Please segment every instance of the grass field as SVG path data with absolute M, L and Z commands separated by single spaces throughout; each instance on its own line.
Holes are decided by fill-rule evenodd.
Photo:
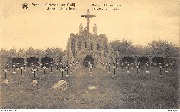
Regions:
M 56 71 L 54 67 L 53 73 L 49 73 L 50 69 L 46 70 L 46 75 L 41 70 L 37 71 L 36 77 L 39 79 L 37 85 L 33 86 L 32 82 L 33 76 L 29 68 L 21 75 L 19 70 L 16 74 L 12 74 L 12 70 L 8 71 L 7 78 L 9 80 L 8 84 L 3 83 L 4 77 L 4 72 L 1 73 L 1 108 L 6 108 L 21 109 L 19 108 L 28 109 L 36 109 L 34 108 L 43 109 L 49 108 L 54 109 L 62 109 L 60 108 L 69 109 L 75 108 L 82 109 L 86 108 L 97 109 L 104 109 L 109 108 L 124 109 L 128 108 L 139 109 L 145 108 L 152 109 L 157 109 L 178 108 L 178 69 L 168 69 L 169 72 L 167 74 L 163 71 L 163 75 L 159 75 L 159 68 L 150 69 L 150 73 L 146 75 L 145 70 L 140 70 L 138 76 L 136 73 L 136 69 L 130 69 L 130 73 L 127 73 L 127 68 L 116 70 L 116 76 L 113 75 L 112 67 L 110 73 L 101 68 L 93 68 L 92 74 L 90 74 L 87 68 L 78 68 L 70 74 L 69 73 L 70 77 L 65 77 L 64 80 L 66 80 L 68 84 L 68 88 L 66 90 L 56 89 L 52 89 L 52 86 L 60 80 L 62 76 L 60 71 Z

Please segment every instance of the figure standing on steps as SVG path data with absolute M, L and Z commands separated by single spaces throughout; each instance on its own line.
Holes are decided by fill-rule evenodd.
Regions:
M 90 62 L 89 67 L 89 73 L 92 73 L 92 64 Z

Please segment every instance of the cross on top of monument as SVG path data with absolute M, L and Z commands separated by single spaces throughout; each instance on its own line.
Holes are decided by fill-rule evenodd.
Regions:
M 95 17 L 97 16 L 93 15 L 90 15 L 89 9 L 87 9 L 87 15 L 81 15 L 81 17 L 83 17 L 87 18 L 87 29 L 89 35 L 89 28 L 90 18 Z

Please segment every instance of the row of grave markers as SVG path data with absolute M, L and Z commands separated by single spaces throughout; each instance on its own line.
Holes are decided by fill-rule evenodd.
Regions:
M 107 71 L 108 71 L 109 74 L 111 70 L 111 66 L 113 69 L 113 74 L 116 75 L 116 69 L 119 69 L 119 66 L 117 66 L 119 63 L 114 62 L 112 66 L 111 63 L 105 63 L 101 62 L 101 67 L 105 69 Z M 126 65 L 123 63 L 121 63 L 121 69 L 123 70 L 125 66 L 127 69 L 127 73 L 130 73 L 130 66 L 133 70 L 132 65 L 131 67 L 129 63 L 126 63 Z M 154 68 L 152 65 L 153 64 L 155 66 L 158 64 L 156 63 L 152 63 L 151 65 L 151 67 L 149 63 L 147 63 L 144 65 L 146 68 L 146 73 L 149 74 L 150 73 L 149 68 Z M 168 73 L 168 68 L 171 66 L 173 66 L 173 63 L 166 63 L 164 67 L 165 69 L 165 73 Z M 139 74 L 139 69 L 143 66 L 139 63 L 138 62 L 136 66 L 134 66 L 136 69 L 136 73 Z M 161 63 L 159 63 L 158 62 L 159 67 L 158 65 L 159 70 L 159 74 L 162 75 L 162 69 L 163 67 Z
M 67 75 L 65 76 L 68 77 L 69 77 L 69 72 L 72 73 L 72 69 L 76 69 L 78 62 L 74 63 L 68 63 L 70 64 L 63 63 L 65 64 L 60 63 L 61 67 L 60 68 L 58 62 L 56 65 L 56 71 L 60 71 L 61 73 L 62 78 L 61 76 L 62 81 L 64 78 L 64 74 L 65 70 Z M 36 75 L 36 71 L 40 70 L 38 69 L 43 69 L 43 74 L 46 74 L 46 69 L 49 69 L 45 66 L 41 67 L 40 66 L 36 66 L 33 64 L 32 63 L 31 70 L 33 74 L 33 83 L 37 83 Z M 21 76 L 23 73 L 23 69 L 24 71 L 26 70 L 26 66 L 23 66 L 19 68 L 15 68 L 17 67 L 14 65 L 13 66 L 13 72 L 11 73 L 16 74 L 16 69 L 19 70 L 20 68 L 20 72 Z M 5 67 L 6 68 L 2 71 L 4 71 L 4 76 L 5 74 L 4 78 L 4 80 L 5 78 L 4 83 L 6 83 L 6 84 L 10 82 L 7 80 L 7 73 L 9 68 Z M 53 71 L 53 64 L 51 64 L 50 67 L 50 73 L 54 72 Z
M 71 73 L 72 72 L 71 68 L 74 66 L 77 67 L 75 66 L 79 63 L 78 62 L 72 63 L 66 64 L 68 63 L 63 62 L 65 63 L 59 63 L 61 64 L 56 63 L 56 70 L 59 71 L 57 70 L 61 71 L 62 79 L 64 78 L 64 73 L 66 70 L 67 74 L 66 72 L 67 76 L 69 73 L 69 69 Z M 116 68 L 117 70 L 119 66 L 117 66 L 119 63 L 114 62 L 112 66 L 111 65 L 111 63 L 103 63 L 102 61 L 101 65 L 103 69 L 104 68 L 109 74 L 111 71 L 111 67 L 113 68 L 113 74 L 116 75 Z M 129 63 L 121 63 L 121 69 L 123 70 L 125 66 L 127 69 L 127 73 L 130 73 L 130 65 Z M 38 70 L 34 64 L 32 64 L 31 69 L 31 70 L 34 75 L 34 79 L 36 79 L 36 71 L 38 71 Z M 149 63 L 147 63 L 145 64 L 146 68 L 146 72 L 147 74 L 150 73 L 149 68 L 154 68 L 152 65 L 151 67 Z M 165 73 L 168 73 L 168 67 L 173 65 L 172 63 L 168 64 L 167 62 L 165 65 Z M 136 68 L 137 74 L 139 74 L 139 70 L 141 67 L 141 63 L 137 63 Z M 162 75 L 162 71 L 163 65 L 162 67 L 161 63 L 158 63 L 159 67 L 159 74 Z M 46 68 L 47 70 L 46 66 L 42 67 L 41 67 L 42 65 L 41 63 L 40 66 L 37 67 L 41 69 L 42 68 L 44 72 L 42 73 L 46 74 Z M 9 68 L 5 67 L 4 72 L 6 74 L 4 74 L 5 79 L 7 79 L 7 75 L 8 69 Z M 92 69 L 93 67 L 91 63 L 89 61 L 89 71 L 92 75 Z M 23 68 L 24 70 L 26 69 L 26 65 L 23 65 L 20 69 L 20 73 L 23 74 Z M 13 64 L 13 74 L 16 74 L 16 69 L 18 69 L 20 68 L 16 68 L 15 64 L 14 66 Z M 50 67 L 50 72 L 53 72 L 53 65 L 51 62 Z M 157 65 L 157 63 L 153 63 L 153 65 Z M 58 66 L 61 65 L 61 67 Z M 124 65 L 126 64 L 126 66 Z M 132 66 L 132 63 L 131 64 Z
M 108 71 L 108 73 L 111 73 L 111 66 L 113 69 L 113 74 L 116 75 L 116 69 L 120 69 L 117 67 L 117 63 L 118 65 L 119 63 L 114 62 L 112 66 L 111 63 L 105 63 L 101 62 L 101 67 L 106 71 Z M 149 69 L 150 67 L 153 68 L 155 67 L 151 66 L 149 65 L 151 64 L 147 63 L 144 65 L 146 66 L 146 70 L 145 73 L 149 74 L 150 73 Z M 141 66 L 141 63 L 137 63 L 136 70 L 137 76 L 139 74 L 139 70 Z M 162 75 L 162 69 L 163 67 L 161 63 L 158 63 L 159 67 L 158 66 L 159 70 L 159 75 Z M 166 73 L 170 72 L 168 71 L 168 67 L 171 65 L 172 67 L 172 63 L 170 64 L 166 63 L 164 69 L 165 67 L 165 73 Z M 127 68 L 127 73 L 130 73 L 130 64 L 128 63 L 127 62 L 125 67 Z M 92 65 L 89 61 L 89 73 L 93 74 L 92 73 Z M 124 67 L 124 63 L 121 63 L 121 68 L 123 71 Z M 153 65 L 157 65 L 157 63 L 152 63 Z

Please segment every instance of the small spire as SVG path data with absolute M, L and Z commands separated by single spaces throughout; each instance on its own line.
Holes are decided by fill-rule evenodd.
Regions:
M 95 24 L 94 23 L 93 32 L 96 36 L 97 34 L 97 25 Z
M 83 30 L 82 22 L 79 26 L 79 34 L 82 34 Z

